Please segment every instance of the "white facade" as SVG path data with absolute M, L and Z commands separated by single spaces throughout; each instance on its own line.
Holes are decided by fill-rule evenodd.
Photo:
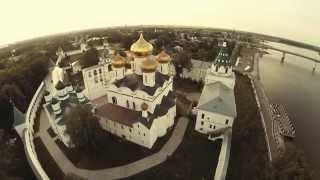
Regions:
M 104 64 L 101 64 L 94 66 L 89 67 L 82 70 L 83 79 L 85 87 L 84 93 L 88 99 L 92 100 L 107 94 L 106 88 L 109 83 L 115 78 L 115 72 L 111 70 L 111 64 L 107 63 Z
M 167 114 L 158 118 L 154 120 L 153 121 L 152 126 L 149 128 L 147 127 L 143 124 L 139 122 L 136 123 L 131 126 L 129 126 L 119 123 L 115 121 L 105 119 L 101 119 L 100 122 L 101 125 L 104 129 L 113 134 L 140 145 L 148 148 L 152 148 L 158 137 L 163 137 L 166 133 L 168 128 L 173 126 L 176 113 L 176 111 L 175 107 L 172 107 L 168 112 Z
M 195 129 L 200 132 L 206 134 L 215 131 L 215 130 L 227 127 L 232 127 L 233 121 L 234 121 L 234 117 L 208 111 L 203 110 L 199 110 L 197 114 L 197 119 Z

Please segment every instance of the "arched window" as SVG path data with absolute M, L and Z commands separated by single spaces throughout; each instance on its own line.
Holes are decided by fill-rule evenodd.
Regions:
M 127 104 L 127 108 L 129 108 L 130 107 L 129 102 L 127 99 L 126 104 Z
M 227 125 L 229 121 L 227 118 L 225 124 Z
M 136 109 L 136 105 L 134 101 L 133 103 L 133 107 L 134 111 Z
M 228 67 L 225 68 L 225 73 L 228 73 Z
M 117 100 L 116 97 L 112 97 L 112 102 L 113 104 L 117 104 Z
M 215 71 L 218 72 L 219 66 L 217 64 Z
M 147 75 L 144 76 L 144 80 L 147 84 L 148 81 L 147 80 Z

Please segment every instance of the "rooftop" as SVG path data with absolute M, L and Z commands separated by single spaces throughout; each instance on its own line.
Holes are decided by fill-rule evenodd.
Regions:
M 227 116 L 236 117 L 236 112 L 235 97 L 232 89 L 230 89 L 222 83 L 220 82 L 213 82 L 215 83 L 206 84 L 203 89 L 198 105 L 198 109 L 216 113 L 219 113 Z
M 163 86 L 164 82 L 169 80 L 170 76 L 164 75 L 158 72 L 155 72 L 155 83 L 154 87 L 145 86 L 143 83 L 142 75 L 133 74 L 127 75 L 122 79 L 115 81 L 115 86 L 120 87 L 126 87 L 133 91 L 140 90 L 141 90 L 152 96 L 158 88 Z
M 152 114 L 148 112 L 149 116 L 146 118 L 144 118 L 141 111 L 137 111 L 132 109 L 125 108 L 114 104 L 108 103 L 97 108 L 96 114 L 100 117 L 123 124 L 127 126 L 132 127 L 133 124 L 139 122 L 143 124 L 148 128 L 150 128 L 153 122 L 153 120 L 166 114 L 170 108 L 174 106 L 175 104 L 175 94 L 171 91 L 170 90 L 169 94 L 162 99 L 161 103 L 156 106 L 154 111 Z

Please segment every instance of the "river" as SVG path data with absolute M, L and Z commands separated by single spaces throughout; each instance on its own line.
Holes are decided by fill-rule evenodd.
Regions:
M 264 56 L 260 62 L 260 70 L 261 80 L 266 92 L 272 103 L 279 103 L 285 106 L 296 128 L 296 136 L 295 141 L 298 146 L 305 152 L 309 162 L 316 172 L 316 176 L 319 177 L 320 167 L 320 142 L 319 144 L 320 135 L 320 64 L 318 64 L 316 73 L 312 74 L 313 63 L 307 61 L 301 58 L 290 56 L 286 56 L 286 61 L 284 64 L 280 64 L 281 54 L 274 51 L 269 51 L 271 54 Z M 316 57 L 317 53 L 308 52 L 304 52 L 305 55 Z M 296 50 L 292 48 L 291 51 Z

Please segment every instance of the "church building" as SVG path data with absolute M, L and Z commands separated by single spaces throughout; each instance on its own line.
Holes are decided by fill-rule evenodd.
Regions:
M 139 39 L 131 45 L 130 52 L 127 52 L 127 57 L 123 57 L 119 55 L 115 55 L 112 60 L 112 76 L 110 76 L 110 82 L 106 87 L 106 95 L 101 97 L 98 102 L 96 114 L 101 118 L 101 124 L 103 128 L 111 133 L 123 138 L 127 140 L 148 148 L 152 148 L 158 137 L 161 137 L 165 135 L 169 127 L 173 126 L 176 113 L 175 93 L 173 91 L 173 77 L 169 72 L 171 57 L 163 51 L 157 55 L 152 55 L 153 47 L 150 43 L 145 40 L 141 34 Z
M 236 111 L 235 97 L 234 94 L 235 76 L 233 72 L 229 54 L 224 44 L 216 58 L 213 62 L 211 66 L 207 71 L 205 80 L 205 84 L 197 106 L 197 116 L 195 130 L 201 133 L 208 134 L 215 131 L 220 130 L 224 128 L 232 127 L 235 118 L 237 114 Z M 209 139 L 211 138 L 209 135 Z

